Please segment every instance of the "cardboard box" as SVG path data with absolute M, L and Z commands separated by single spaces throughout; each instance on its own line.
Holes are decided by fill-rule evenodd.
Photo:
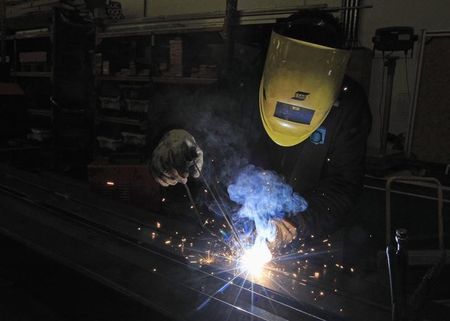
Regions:
M 47 61 L 47 52 L 41 51 L 36 51 L 34 52 L 20 52 L 19 55 L 19 62 L 22 63 L 46 63 Z

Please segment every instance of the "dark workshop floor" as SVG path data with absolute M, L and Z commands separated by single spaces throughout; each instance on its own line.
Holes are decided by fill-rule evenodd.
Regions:
M 20 244 L 5 237 L 0 237 L 0 251 L 1 255 L 0 266 L 0 320 L 9 321 L 92 321 L 131 320 L 135 321 L 144 320 L 166 320 L 161 315 L 123 295 L 116 292 L 72 270 L 36 254 Z

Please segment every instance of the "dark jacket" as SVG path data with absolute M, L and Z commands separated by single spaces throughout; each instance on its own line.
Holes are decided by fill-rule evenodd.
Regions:
M 296 191 L 306 199 L 309 205 L 305 212 L 290 216 L 302 233 L 315 234 L 327 234 L 332 233 L 347 222 L 349 214 L 362 190 L 366 144 L 367 137 L 371 126 L 371 118 L 367 99 L 361 86 L 347 77 L 344 81 L 338 102 L 333 106 L 329 114 L 320 128 L 320 133 L 324 136 L 324 140 L 314 143 L 311 138 L 298 145 L 288 148 L 279 146 L 274 143 L 265 135 L 265 147 L 269 163 L 265 166 L 272 168 L 283 175 L 288 183 L 292 185 Z
M 191 132 L 205 153 L 204 175 L 210 179 L 219 180 L 225 184 L 229 183 L 242 167 L 249 162 L 269 170 L 273 170 L 284 176 L 287 182 L 293 186 L 295 190 L 309 202 L 308 210 L 290 217 L 304 233 L 329 234 L 346 223 L 349 213 L 361 192 L 366 144 L 366 140 L 370 129 L 371 119 L 366 97 L 362 89 L 355 81 L 345 78 L 338 104 L 335 104 L 321 127 L 325 129 L 324 142 L 315 144 L 309 139 L 298 145 L 288 148 L 276 145 L 263 130 L 257 107 L 257 85 L 244 87 L 243 92 L 224 93 L 219 90 L 193 95 L 180 93 L 163 96 L 166 102 L 162 105 L 166 116 L 158 118 L 158 123 L 166 126 L 161 132 L 176 128 L 183 128 Z M 244 145 L 257 145 L 257 151 L 253 152 Z M 154 139 L 156 144 L 160 139 Z M 211 159 L 217 160 L 211 164 Z M 254 143 L 259 138 L 259 143 Z

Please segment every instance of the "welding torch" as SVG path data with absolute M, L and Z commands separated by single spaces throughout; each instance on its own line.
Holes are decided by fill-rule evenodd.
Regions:
M 198 172 L 201 180 L 205 188 L 212 197 L 224 219 L 227 225 L 230 230 L 231 234 L 241 249 L 244 249 L 238 233 L 236 229 L 233 224 L 231 219 L 222 205 L 219 199 L 219 197 L 211 187 L 202 173 L 195 161 L 199 155 L 195 147 L 191 147 L 189 150 L 186 161 L 187 167 L 185 172 L 189 173 L 189 174 L 193 173 Z M 194 201 L 191 193 L 189 188 L 187 184 L 182 184 L 184 185 L 189 198 L 202 226 L 202 227 L 206 228 L 201 219 L 200 214 Z M 210 231 L 209 231 L 212 235 L 217 236 Z

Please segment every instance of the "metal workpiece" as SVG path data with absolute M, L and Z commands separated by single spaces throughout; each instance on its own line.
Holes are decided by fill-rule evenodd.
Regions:
M 33 174 L 6 167 L 0 167 L 0 232 L 55 260 L 64 264 L 98 281 L 175 320 L 317 320 L 388 320 L 390 315 L 387 289 L 375 283 L 369 283 L 346 267 L 340 265 L 312 264 L 313 258 L 332 249 L 328 242 L 319 242 L 323 245 L 314 249 L 304 247 L 301 255 L 295 255 L 295 260 L 288 257 L 275 257 L 261 276 L 251 278 L 245 271 L 241 271 L 232 257 L 227 256 L 227 249 L 201 230 L 195 220 L 190 224 L 138 209 L 94 195 L 85 185 L 73 183 L 67 179 L 45 174 Z

